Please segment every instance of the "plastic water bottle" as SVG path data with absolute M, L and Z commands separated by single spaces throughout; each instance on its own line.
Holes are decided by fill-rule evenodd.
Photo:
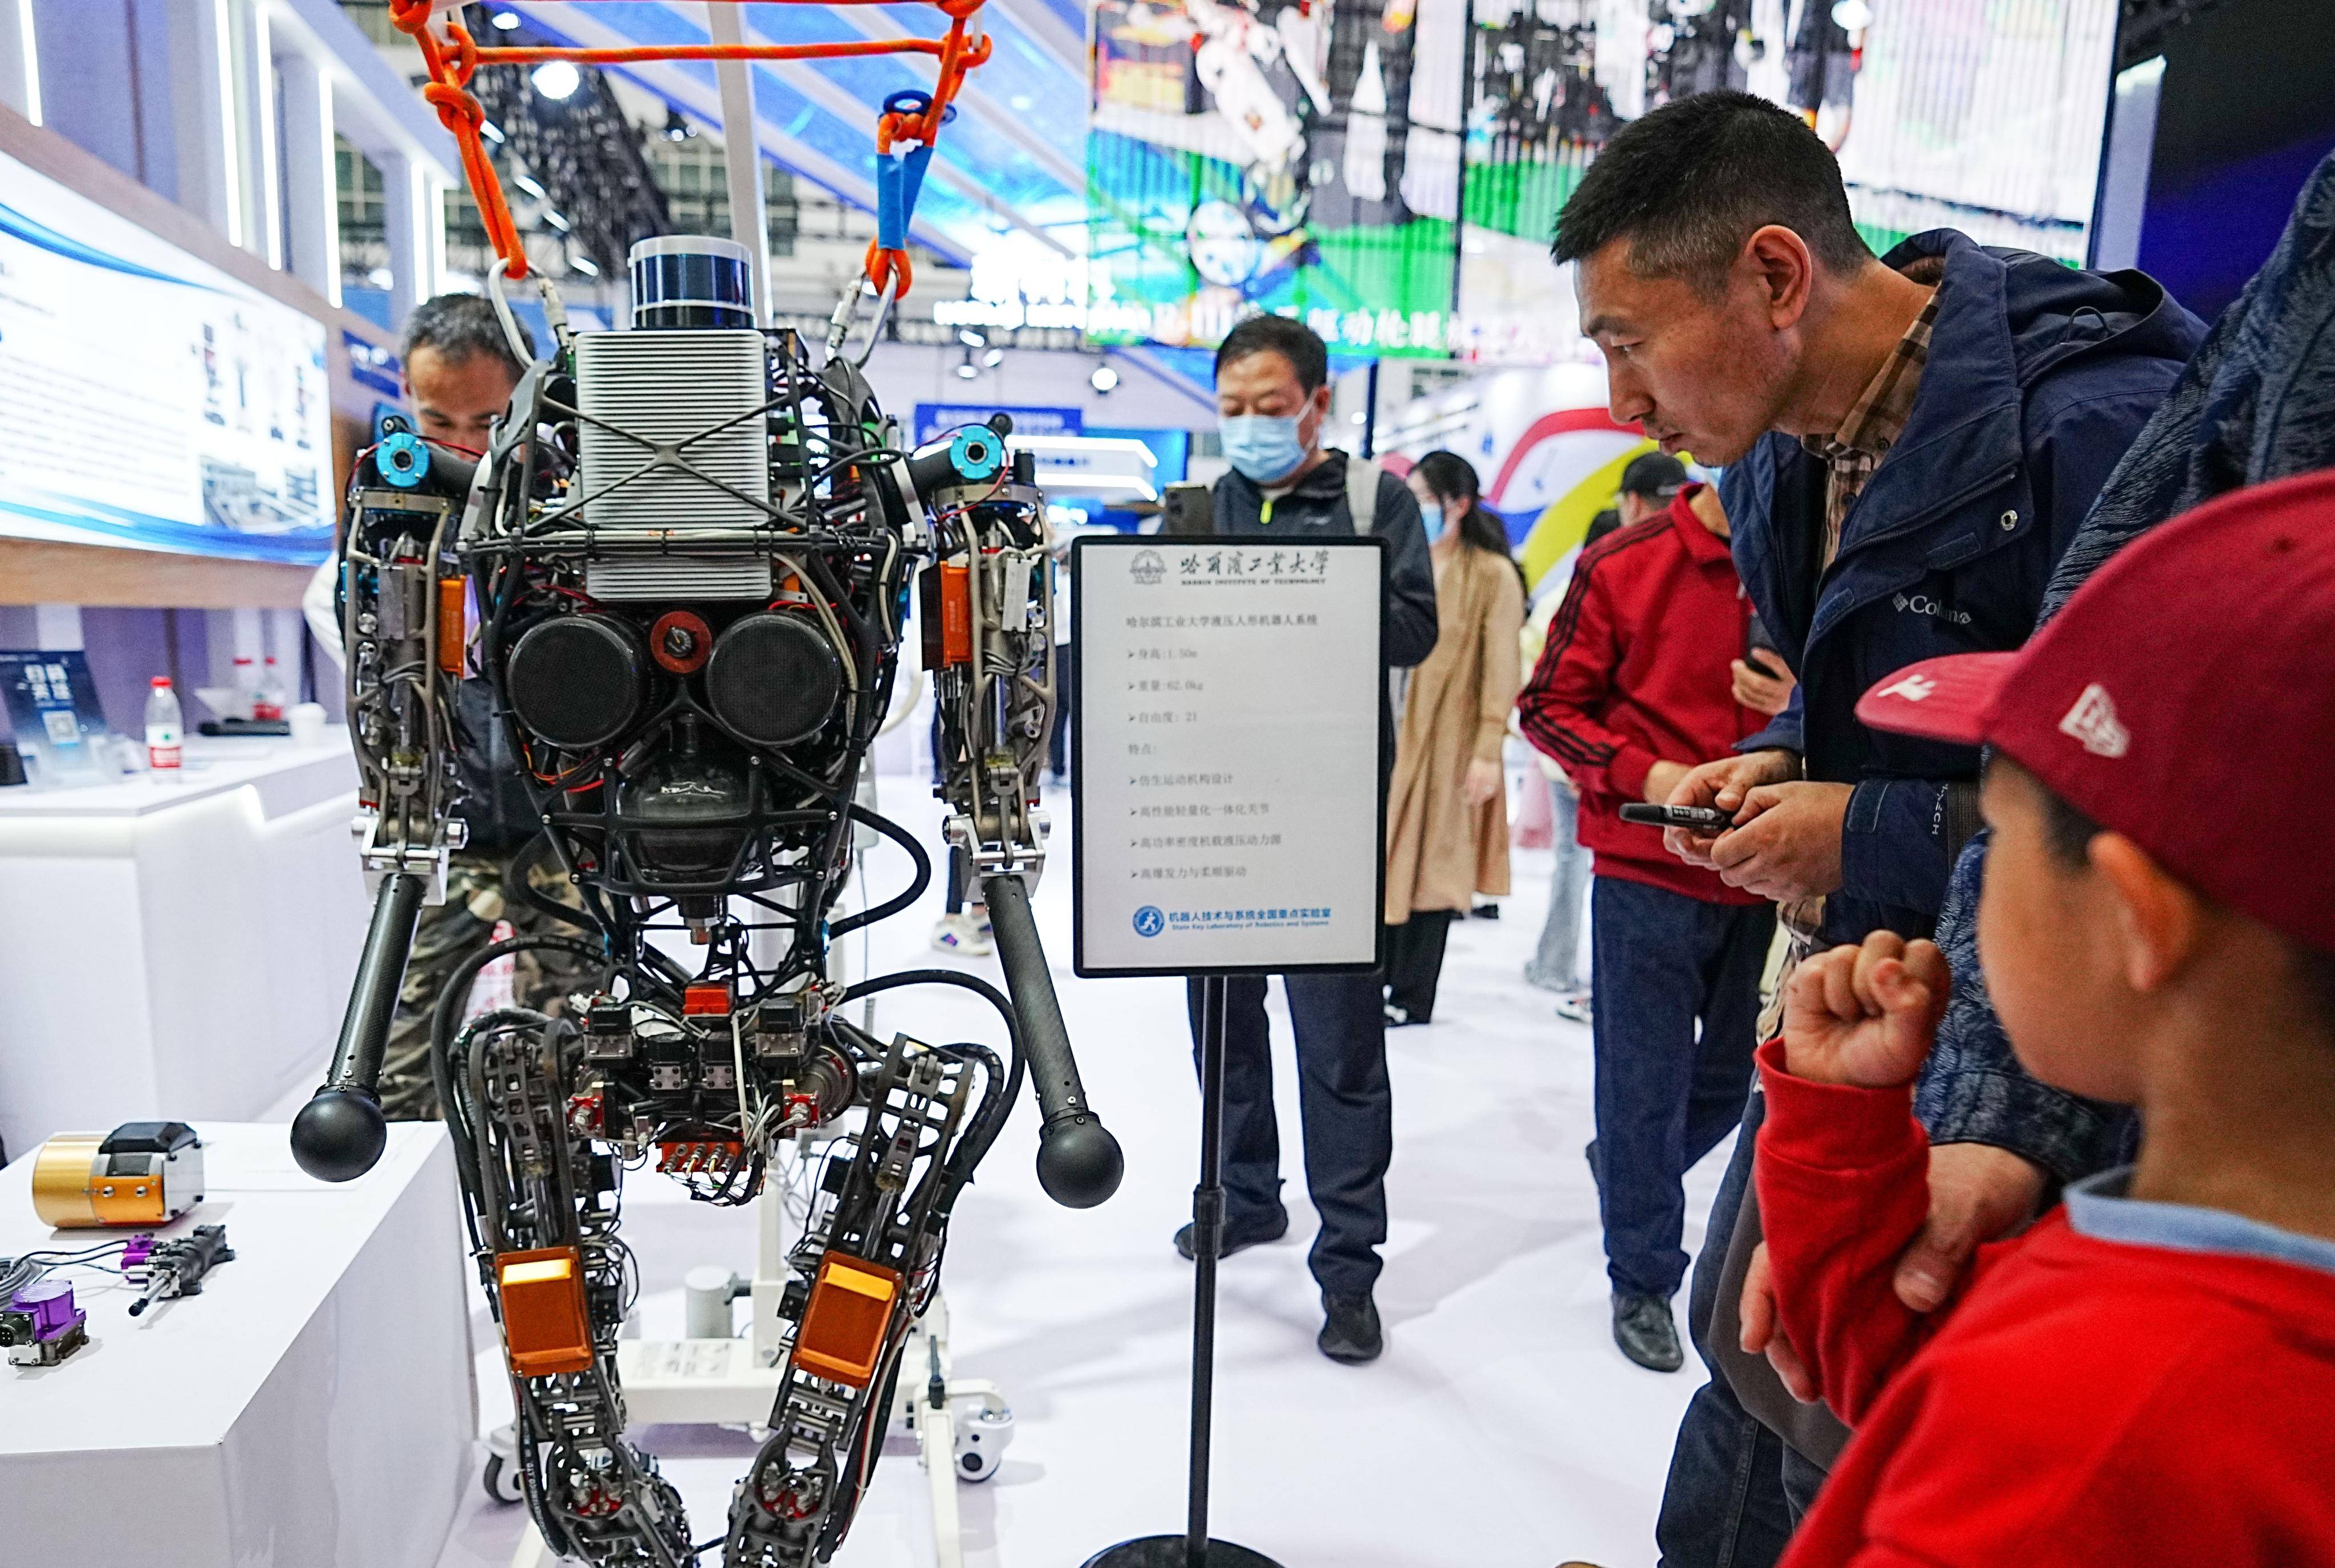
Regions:
M 286 693 L 276 659 L 271 656 L 266 659 L 255 697 L 252 716 L 256 721 L 282 721 L 285 717 Z
M 260 695 L 259 673 L 256 661 L 247 656 L 238 656 L 233 662 L 233 688 L 237 711 L 233 717 L 247 721 L 256 717 Z
M 182 781 L 182 712 L 168 676 L 153 677 L 144 719 L 149 766 L 153 780 L 159 784 L 175 784 Z

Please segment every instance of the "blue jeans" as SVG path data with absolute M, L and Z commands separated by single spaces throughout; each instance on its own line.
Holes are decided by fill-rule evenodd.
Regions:
M 1564 780 L 1547 780 L 1552 798 L 1554 866 L 1548 909 L 1536 954 L 1525 968 L 1526 982 L 1541 989 L 1563 992 L 1583 990 L 1579 976 L 1580 926 L 1592 866 L 1592 856 L 1577 843 L 1577 799 Z
M 1391 1156 L 1391 1105 L 1381 977 L 1374 973 L 1284 976 L 1294 1033 L 1305 1175 L 1321 1228 L 1308 1262 L 1324 1292 L 1349 1297 L 1370 1292 L 1382 1265 L 1376 1250 L 1388 1236 L 1384 1179 Z M 1227 1224 L 1235 1230 L 1264 1224 L 1282 1212 L 1279 1133 L 1274 1103 L 1265 978 L 1261 976 L 1227 977 L 1223 1155 Z M 1196 1056 L 1199 1039 L 1202 982 L 1187 982 Z
M 1706 1343 L 1729 1245 L 1749 1182 L 1757 1131 L 1764 1115 L 1764 1096 L 1751 1095 L 1744 1112 L 1737 1147 L 1719 1191 L 1694 1270 L 1688 1317 L 1691 1336 L 1710 1378 L 1691 1401 L 1679 1430 L 1656 1527 L 1661 1568 L 1774 1568 L 1824 1481 L 1824 1472 L 1742 1408 Z
M 1593 888 L 1596 1163 L 1609 1274 L 1616 1291 L 1670 1298 L 1684 1278 L 1688 1261 L 1682 1247 L 1685 1172 L 1736 1128 L 1751 1079 L 1760 975 L 1776 925 L 1772 905 L 1720 905 L 1633 881 L 1600 875 Z

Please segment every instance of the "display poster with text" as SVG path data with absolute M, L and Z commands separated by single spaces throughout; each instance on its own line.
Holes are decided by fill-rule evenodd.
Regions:
M 1077 973 L 1097 975 L 1298 971 L 1367 967 L 1377 962 L 1383 877 L 1381 788 L 1383 551 L 1375 538 L 1170 540 L 1089 537 L 1075 545 L 1078 757 L 1074 837 Z

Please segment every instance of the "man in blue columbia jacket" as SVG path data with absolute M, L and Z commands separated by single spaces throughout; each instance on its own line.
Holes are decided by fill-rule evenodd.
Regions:
M 1783 905 L 1787 921 L 1811 940 L 1854 941 L 1879 926 L 1925 936 L 1934 924 L 1958 850 L 1975 828 L 1976 751 L 1871 733 L 1853 719 L 1857 697 L 1906 663 L 1943 653 L 2017 648 L 2031 632 L 2054 566 L 2104 482 L 2202 337 L 2202 325 L 2145 276 L 2087 274 L 2036 255 L 1983 247 L 1950 230 L 1918 236 L 1876 260 L 1853 226 L 1836 163 L 1801 121 L 1761 99 L 1715 92 L 1671 103 L 1623 130 L 1593 165 L 1559 219 L 1555 258 L 1576 263 L 1583 327 L 1607 356 L 1612 415 L 1726 470 L 1722 483 L 1741 579 L 1800 683 L 1791 707 L 1737 757 L 1695 769 L 1671 799 L 1733 810 L 1737 826 L 1715 838 L 1671 835 L 1674 851 Z M 1737 1352 L 1729 1321 L 1752 1227 L 1727 1274 L 1759 1103 L 1756 1094 L 1696 1270 L 1690 1320 L 1712 1376 L 1682 1423 L 1658 1534 L 1668 1568 L 1752 1568 L 1776 1560 L 1841 1435 L 1818 1407 L 1801 1417 L 1762 1363 Z M 2001 1125 L 1967 1126 L 1933 1154 L 1931 1224 L 1900 1269 L 1900 1293 L 1927 1311 L 1975 1242 L 2029 1217 L 2042 1184 L 2011 1098 Z

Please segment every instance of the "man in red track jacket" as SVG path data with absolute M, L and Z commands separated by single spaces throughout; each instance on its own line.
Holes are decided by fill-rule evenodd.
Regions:
M 1938 948 L 1883 931 L 1802 963 L 1790 982 L 1781 1036 L 1759 1055 L 1769 1094 L 1754 1166 L 1777 1312 L 1745 1310 L 1743 1347 L 1766 1351 L 1802 1399 L 1820 1394 L 1856 1430 L 1787 1555 L 1783 1568 L 2286 1568 L 2335 1563 L 2335 857 L 2326 853 L 2326 760 L 2335 754 L 2335 691 L 2324 658 L 2335 633 L 2335 470 L 2231 493 L 2126 547 L 2020 652 L 1934 657 L 1884 678 L 1855 710 L 1873 728 L 1992 751 L 1981 802 L 1993 834 L 1976 924 L 1981 963 L 2014 1051 L 2036 1078 L 2071 1093 L 2136 1107 L 2144 1135 L 2136 1165 L 2084 1179 L 2022 1237 L 1984 1246 L 1959 1296 L 1931 1314 L 1910 1312 L 1892 1286 L 1897 1258 L 1928 1214 L 1929 1137 L 1910 1114 L 1911 1085 L 1931 1047 L 1949 977 Z M 2214 627 L 2212 650 L 2174 630 Z
M 1749 1084 L 1760 975 L 1774 928 L 1772 906 L 1666 853 L 1660 829 L 1620 821 L 1623 802 L 1662 802 L 1691 767 L 1726 754 L 1765 719 L 1734 700 L 1731 664 L 1744 657 L 1752 613 L 1738 580 L 1716 492 L 1700 485 L 1681 490 L 1666 510 L 1607 536 L 1583 554 L 1538 664 L 1517 702 L 1525 736 L 1558 763 L 1580 793 L 1579 841 L 1594 853 L 1593 915 L 1596 1140 L 1589 1151 L 1600 1194 L 1617 1345 L 1637 1364 L 1669 1372 L 1683 1362 L 1669 1303 L 1685 1273 L 1683 1173 L 1737 1126 Z

